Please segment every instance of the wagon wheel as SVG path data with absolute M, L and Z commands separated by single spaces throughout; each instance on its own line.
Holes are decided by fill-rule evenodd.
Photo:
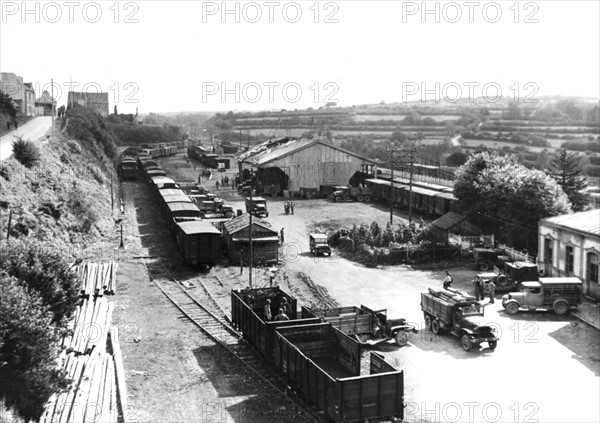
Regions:
M 405 346 L 408 342 L 408 335 L 405 331 L 401 330 L 402 331 L 397 332 L 395 336 L 395 341 L 398 346 Z

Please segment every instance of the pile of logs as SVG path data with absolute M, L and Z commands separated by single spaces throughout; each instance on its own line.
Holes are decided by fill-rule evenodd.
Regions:
M 96 263 L 88 262 L 78 266 L 77 270 L 79 277 L 82 282 L 82 295 L 86 296 L 93 295 L 102 295 L 107 294 L 114 295 L 116 288 L 116 277 L 117 263 L 113 262 L 105 263 Z
M 92 422 L 113 423 L 122 422 L 126 419 L 122 408 L 127 406 L 123 402 L 126 398 L 124 374 L 116 326 L 111 333 L 112 313 L 114 309 L 114 302 L 109 302 L 103 293 L 114 293 L 116 269 L 116 263 L 101 264 L 95 263 L 86 263 L 78 266 L 76 270 L 82 282 L 82 302 L 77 308 L 71 324 L 72 333 L 63 338 L 63 351 L 60 357 L 62 367 L 72 381 L 71 386 L 66 391 L 52 395 L 45 408 L 39 423 L 87 423 Z M 111 342 L 107 349 L 107 341 Z

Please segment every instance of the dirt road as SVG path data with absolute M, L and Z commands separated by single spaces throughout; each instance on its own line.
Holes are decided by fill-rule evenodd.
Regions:
M 44 137 L 51 128 L 52 122 L 52 116 L 40 116 L 34 118 L 16 129 L 9 132 L 0 138 L 0 161 L 6 159 L 12 155 L 12 142 L 16 140 L 16 138 L 21 137 L 25 140 L 38 141 L 39 139 Z

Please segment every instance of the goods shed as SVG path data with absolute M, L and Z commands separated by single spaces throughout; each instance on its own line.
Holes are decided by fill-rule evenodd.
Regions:
M 234 263 L 239 263 L 242 259 L 246 264 L 249 260 L 250 230 L 250 220 L 248 214 L 244 214 L 227 222 L 223 226 L 223 232 L 225 245 L 227 249 L 229 257 Z M 279 236 L 277 231 L 273 229 L 269 223 L 261 219 L 253 218 L 252 229 L 253 264 L 276 262 L 278 259 Z
M 324 186 L 347 185 L 351 177 L 357 172 L 374 175 L 376 170 L 376 162 L 331 144 L 319 139 L 298 139 L 286 137 L 265 142 L 258 145 L 238 156 L 239 171 L 245 181 L 252 174 L 256 175 L 257 185 L 276 186 L 283 190 L 298 192 L 302 190 L 320 190 Z

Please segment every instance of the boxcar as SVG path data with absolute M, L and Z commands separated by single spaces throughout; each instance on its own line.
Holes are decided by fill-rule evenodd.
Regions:
M 207 265 L 212 266 L 220 259 L 222 250 L 222 235 L 220 231 L 210 223 L 205 221 L 190 221 L 186 222 L 180 222 L 176 224 L 175 228 L 178 247 L 182 258 L 184 262 L 193 265 Z
M 134 158 L 124 157 L 121 162 L 119 168 L 119 172 L 121 179 L 126 180 L 138 180 L 138 168 Z
M 193 202 L 175 201 L 174 202 L 166 203 L 167 219 L 170 223 L 170 221 L 176 222 L 178 218 L 191 218 L 200 219 L 201 215 L 200 211 L 196 205 Z
M 404 413 L 404 374 L 385 361 L 381 355 L 372 352 L 370 358 L 370 374 L 361 376 L 361 344 L 328 323 L 282 327 L 277 329 L 275 344 L 275 367 L 290 383 L 295 391 L 306 403 L 327 420 L 335 422 L 350 422 L 392 417 L 403 419 Z
M 287 326 L 320 323 L 320 319 L 316 317 L 300 317 L 293 313 L 289 321 L 264 321 L 264 307 L 268 298 L 271 302 L 271 313 L 273 318 L 277 313 L 284 296 L 291 305 L 292 310 L 297 311 L 297 300 L 277 287 L 263 288 L 239 290 L 232 290 L 231 297 L 232 323 L 235 328 L 242 333 L 244 339 L 256 349 L 267 362 L 271 363 L 273 359 L 275 332 L 277 328 Z

